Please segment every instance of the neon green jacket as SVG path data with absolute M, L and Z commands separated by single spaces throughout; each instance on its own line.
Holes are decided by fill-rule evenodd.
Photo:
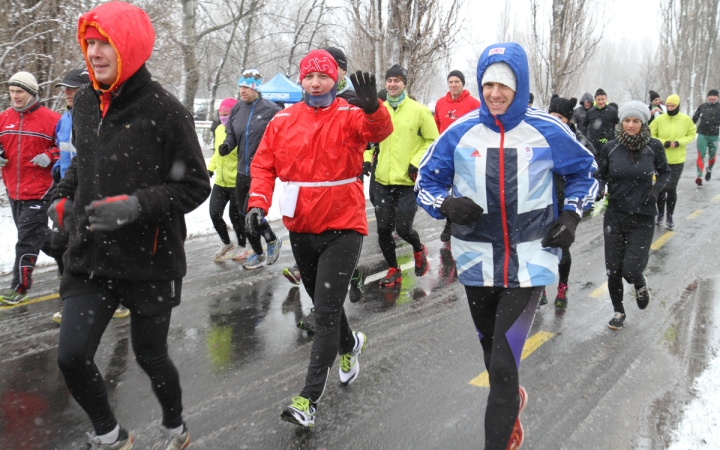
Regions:
M 237 166 L 238 162 L 237 147 L 229 154 L 223 157 L 219 154 L 218 147 L 225 141 L 226 135 L 226 127 L 220 123 L 215 130 L 214 135 L 214 147 L 215 149 L 208 166 L 208 170 L 215 173 L 214 179 L 214 183 L 222 187 L 230 188 L 234 188 L 236 184 Z
M 431 144 L 439 135 L 436 123 L 429 109 L 425 106 L 407 97 L 398 106 L 395 111 L 386 100 L 384 104 L 391 115 L 394 131 L 390 136 L 381 142 L 375 174 L 375 180 L 382 185 L 399 185 L 414 186 L 414 182 L 409 178 L 408 169 L 410 164 L 418 168 L 422 158 Z M 364 161 L 371 162 L 373 150 L 369 150 L 364 153 Z
M 673 117 L 666 113 L 655 119 L 650 124 L 650 129 L 653 137 L 659 139 L 663 144 L 667 141 L 674 142 L 676 141 L 681 145 L 676 148 L 665 148 L 668 164 L 680 164 L 685 162 L 686 156 L 686 145 L 696 138 L 696 127 L 691 118 L 687 114 L 679 113 Z

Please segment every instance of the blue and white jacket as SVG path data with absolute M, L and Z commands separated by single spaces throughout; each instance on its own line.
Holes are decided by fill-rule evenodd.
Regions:
M 64 112 L 56 126 L 57 145 L 60 150 L 60 159 L 56 162 L 54 167 L 59 166 L 61 177 L 64 177 L 66 171 L 70 165 L 72 160 L 76 156 L 76 151 L 71 139 L 72 135 L 72 110 L 69 109 Z
M 420 165 L 416 186 L 417 201 L 433 218 L 444 219 L 439 209 L 451 190 L 454 197 L 469 197 L 484 209 L 481 220 L 466 226 L 452 224 L 452 251 L 457 265 L 460 283 L 470 286 L 501 287 L 509 288 L 542 286 L 556 283 L 561 249 L 543 247 L 540 243 L 557 217 L 557 210 L 553 171 L 566 179 L 564 210 L 571 210 L 582 216 L 583 210 L 590 207 L 598 189 L 593 173 L 597 168 L 592 153 L 576 140 L 574 133 L 557 119 L 544 112 L 527 107 L 529 96 L 529 75 L 527 57 L 522 47 L 514 43 L 493 44 L 484 51 L 478 64 L 477 79 L 480 87 L 483 73 L 490 64 L 504 61 L 514 70 L 517 80 L 517 91 L 507 113 L 495 116 L 491 115 L 484 101 L 478 109 L 469 113 L 450 126 L 428 150 Z

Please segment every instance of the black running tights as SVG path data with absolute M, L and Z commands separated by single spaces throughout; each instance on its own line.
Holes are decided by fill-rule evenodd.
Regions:
M 109 403 L 106 388 L 102 377 L 94 361 L 94 357 L 103 334 L 119 303 L 111 294 L 107 292 L 68 297 L 64 299 L 58 351 L 58 364 L 64 377 L 66 385 L 77 402 L 89 416 L 97 435 L 107 434 L 116 427 L 117 423 Z M 150 376 L 152 388 L 161 405 L 163 413 L 163 426 L 173 429 L 182 425 L 182 411 L 181 390 L 178 371 L 168 356 L 167 339 L 171 315 L 171 310 L 167 310 L 155 315 L 147 316 L 131 313 L 131 337 L 132 345 L 138 364 Z
M 643 272 L 647 265 L 654 232 L 654 216 L 621 213 L 606 211 L 604 218 L 605 261 L 608 278 L 608 289 L 615 312 L 625 313 L 623 302 L 624 289 L 623 278 L 637 288 L 641 287 L 646 284 Z
M 294 256 L 301 274 L 304 287 L 313 301 L 316 327 L 304 389 L 300 395 L 316 403 L 322 397 L 329 372 L 337 355 L 349 353 L 354 349 L 355 340 L 347 320 L 343 307 L 352 274 L 357 264 L 362 246 L 363 236 L 355 231 L 343 230 L 341 231 L 326 231 L 319 234 L 297 233 L 290 232 L 290 240 Z
M 562 256 L 558 266 L 559 272 L 559 282 L 561 283 L 568 284 L 572 261 L 571 257 L 570 248 L 568 247 L 566 248 L 562 248 Z
M 505 450 L 519 412 L 519 369 L 522 350 L 530 329 L 537 306 L 544 287 L 522 288 L 505 288 L 465 286 L 472 318 L 483 350 L 485 366 L 489 375 L 490 388 L 485 415 L 485 450 Z
M 226 224 L 223 216 L 225 207 L 229 202 L 229 216 L 240 246 L 245 247 L 246 243 L 243 216 L 240 215 L 235 199 L 235 188 L 222 187 L 216 184 L 212 188 L 209 204 L 209 214 L 214 227 L 222 241 L 226 245 L 231 243 Z
M 392 235 L 394 229 L 401 238 L 412 245 L 414 253 L 422 250 L 422 245 L 419 235 L 413 228 L 414 219 L 417 209 L 417 205 L 412 186 L 386 186 L 378 184 L 375 195 L 375 214 L 377 221 L 377 229 L 380 248 L 389 266 L 399 268 L 395 251 L 396 245 Z
M 659 214 L 662 215 L 665 213 L 666 205 L 667 203 L 667 215 L 674 215 L 675 206 L 677 201 L 677 186 L 684 168 L 684 163 L 679 164 L 669 164 L 671 177 L 663 191 L 659 193 L 657 205 Z

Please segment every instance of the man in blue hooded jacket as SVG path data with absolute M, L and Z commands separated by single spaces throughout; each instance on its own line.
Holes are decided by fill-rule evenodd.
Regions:
M 483 50 L 477 69 L 478 81 L 483 98 L 480 109 L 472 112 L 455 122 L 429 149 L 420 165 L 416 188 L 418 204 L 436 219 L 450 219 L 452 223 L 452 250 L 461 283 L 465 286 L 471 313 L 484 353 L 484 362 L 489 374 L 490 388 L 485 417 L 485 449 L 516 449 L 522 444 L 523 433 L 519 418 L 528 395 L 519 384 L 518 373 L 522 351 L 543 287 L 557 282 L 561 247 L 569 247 L 575 239 L 575 230 L 584 210 L 590 207 L 597 192 L 597 183 L 592 176 L 596 167 L 592 153 L 579 143 L 572 132 L 556 118 L 542 111 L 528 108 L 529 90 L 529 73 L 526 53 L 517 43 L 498 43 Z M 555 204 L 553 172 L 566 180 L 564 205 L 560 214 Z

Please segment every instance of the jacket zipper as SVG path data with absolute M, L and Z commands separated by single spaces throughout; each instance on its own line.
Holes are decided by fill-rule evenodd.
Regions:
M 245 138 L 245 155 L 246 175 L 250 176 L 249 175 L 249 155 L 248 151 L 249 147 L 249 133 L 250 123 L 252 119 L 254 112 L 254 108 L 258 100 L 253 103 L 246 125 Z
M 505 253 L 503 276 L 504 274 L 504 287 L 508 289 L 508 271 L 510 255 L 510 245 L 507 224 L 507 215 L 505 199 L 505 179 L 504 156 L 504 128 L 501 122 L 496 117 L 495 121 L 500 130 L 499 166 L 500 196 L 501 216 L 503 224 L 503 233 Z
M 24 117 L 25 112 L 20 112 L 20 119 L 18 139 L 17 160 L 17 172 L 16 195 L 16 199 L 20 200 L 21 171 L 21 146 Z

